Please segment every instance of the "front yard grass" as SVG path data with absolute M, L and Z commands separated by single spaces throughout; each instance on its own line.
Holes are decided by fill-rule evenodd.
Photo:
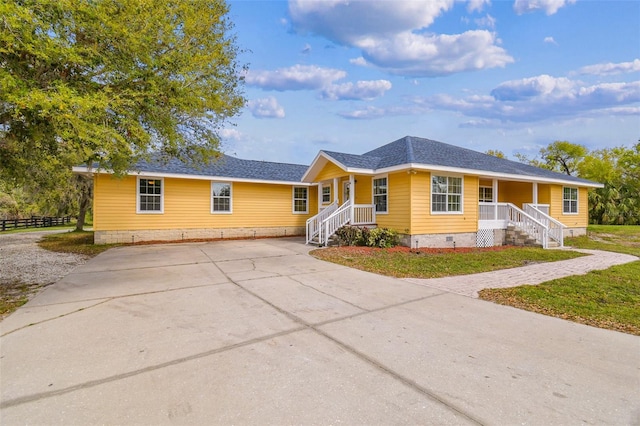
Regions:
M 47 250 L 56 252 L 80 254 L 92 257 L 97 255 L 117 245 L 115 244 L 94 245 L 93 240 L 94 233 L 91 231 L 74 231 L 72 232 L 46 235 L 37 243 L 40 247 Z
M 536 286 L 528 285 L 503 289 L 486 289 L 479 292 L 480 298 L 498 303 L 598 327 L 620 331 L 640 336 L 640 261 L 630 263 L 613 267 L 602 271 L 593 271 L 585 275 L 573 276 L 546 282 Z M 603 250 L 640 256 L 640 226 L 624 226 L 594 225 L 588 227 L 588 234 L 584 236 L 565 239 L 565 245 L 577 248 Z
M 366 271 L 399 278 L 435 278 L 456 275 L 472 274 L 522 266 L 533 263 L 550 262 L 584 256 L 576 252 L 505 246 L 486 249 L 425 249 L 411 250 L 405 247 L 398 247 L 390 249 L 385 249 L 361 247 L 333 247 L 311 251 L 312 255 L 320 259 Z
M 479 298 L 486 300 L 597 327 L 640 335 L 640 261 L 582 275 L 568 277 L 539 284 L 500 289 L 486 289 L 479 292 Z M 312 251 L 313 255 L 321 259 L 370 272 L 401 278 L 429 278 L 476 273 L 521 266 L 534 262 L 552 262 L 579 256 L 576 252 L 511 247 L 488 250 L 479 249 L 445 250 L 411 250 L 402 248 L 390 249 L 369 249 L 357 247 L 338 247 Z M 640 226 L 610 226 L 596 225 L 589 227 L 586 236 L 565 239 L 565 245 L 570 247 L 610 251 L 640 256 Z

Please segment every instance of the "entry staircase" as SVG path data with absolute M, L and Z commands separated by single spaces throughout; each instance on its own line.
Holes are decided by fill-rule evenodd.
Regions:
M 319 213 L 306 221 L 306 243 L 321 246 L 326 246 L 331 238 L 340 227 L 350 224 L 356 226 L 375 225 L 375 205 L 366 205 L 352 204 L 348 201 L 338 207 L 338 201 L 336 201 L 328 206 Z
M 480 203 L 480 214 L 479 229 L 507 229 L 507 240 L 520 245 L 539 245 L 546 249 L 553 247 L 564 247 L 563 238 L 565 225 L 548 215 L 547 206 L 535 204 L 525 204 L 523 210 L 511 203 Z

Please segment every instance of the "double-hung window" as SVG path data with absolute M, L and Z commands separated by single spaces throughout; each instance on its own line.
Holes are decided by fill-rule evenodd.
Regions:
M 322 200 L 323 204 L 327 203 L 325 204 L 331 203 L 331 186 L 327 185 L 326 185 L 322 187 Z
M 211 191 L 212 195 L 211 202 L 211 213 L 232 213 L 232 184 L 228 182 L 211 182 Z
M 373 199 L 376 211 L 376 213 L 388 213 L 388 192 L 387 177 L 382 177 L 373 179 Z
M 293 212 L 297 214 L 304 214 L 308 213 L 308 187 L 293 187 Z
M 440 176 L 432 175 L 432 194 L 431 209 L 432 213 L 462 213 L 462 197 L 463 185 L 461 177 Z
M 564 187 L 563 190 L 563 214 L 578 214 L 578 188 Z
M 163 179 L 154 179 L 138 177 L 137 194 L 137 213 L 163 213 L 163 194 Z

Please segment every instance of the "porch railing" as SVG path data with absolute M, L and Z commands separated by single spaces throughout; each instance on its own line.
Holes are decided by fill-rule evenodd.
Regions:
M 349 223 L 352 217 L 352 207 L 349 201 L 347 201 L 322 222 L 321 230 L 319 236 L 319 245 L 326 245 L 330 237 L 341 227 Z
M 479 220 L 482 221 L 482 228 L 491 229 L 504 229 L 510 224 L 517 226 L 533 238 L 545 248 L 548 248 L 549 242 L 549 225 L 545 222 L 519 208 L 513 204 L 509 203 L 479 203 Z M 545 215 L 542 211 L 539 215 Z
M 375 209 L 375 205 L 369 205 L 357 204 L 353 206 L 353 210 L 351 224 L 356 225 L 373 224 L 376 222 Z
M 524 204 L 524 211 L 531 216 L 546 226 L 548 230 L 549 239 L 550 238 L 558 243 L 560 247 L 564 247 L 563 241 L 564 237 L 564 231 L 565 225 L 548 215 L 549 209 L 549 205 Z M 546 207 L 546 211 L 542 210 Z
M 338 205 L 337 201 L 335 201 L 320 212 L 316 215 L 310 218 L 306 222 L 306 244 L 310 243 L 314 238 L 318 237 L 321 231 L 322 227 L 322 222 L 338 209 Z
M 326 245 L 330 237 L 341 227 L 348 224 L 357 225 L 369 225 L 375 223 L 376 218 L 374 205 L 363 205 L 365 204 L 353 205 L 348 201 L 338 207 L 337 201 L 333 203 L 318 214 L 306 221 L 306 243 L 316 242 L 319 245 Z

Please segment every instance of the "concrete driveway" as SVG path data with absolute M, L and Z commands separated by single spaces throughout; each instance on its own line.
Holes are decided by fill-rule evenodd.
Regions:
M 498 305 L 409 282 L 367 273 L 313 259 L 299 239 L 262 240 L 127 247 L 111 249 L 79 267 L 1 323 L 0 374 L 1 385 L 0 424 L 25 424 L 567 424 L 640 424 L 640 337 L 598 329 Z

